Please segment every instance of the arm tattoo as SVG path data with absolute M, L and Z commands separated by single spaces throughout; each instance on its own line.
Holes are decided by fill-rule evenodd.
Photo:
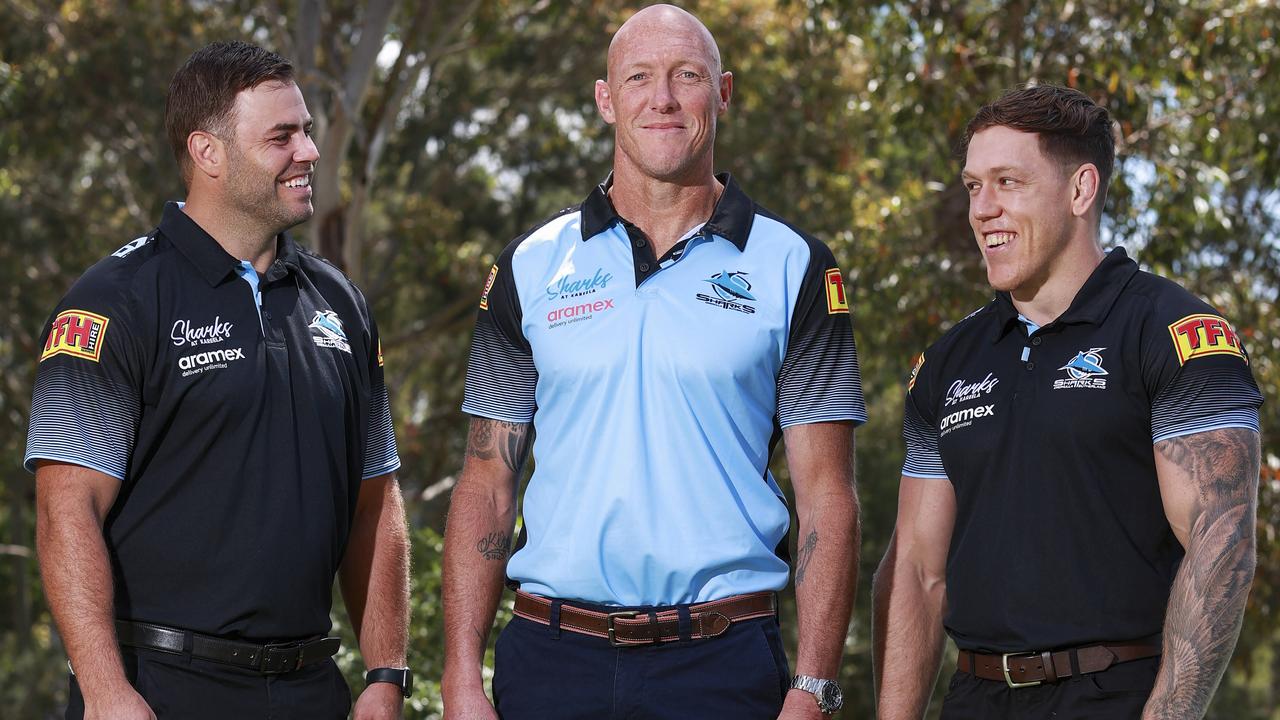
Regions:
M 807 536 L 804 544 L 798 551 L 797 564 L 795 574 L 795 584 L 798 586 L 804 582 L 806 571 L 818 542 L 818 534 L 816 529 L 811 529 Z
M 476 549 L 486 560 L 505 560 L 509 554 L 511 541 L 509 534 L 502 532 L 491 532 L 477 542 Z
M 484 460 L 500 458 L 507 467 L 514 472 L 519 472 L 527 455 L 530 424 L 526 423 L 516 423 L 479 418 L 474 418 L 471 423 L 471 429 L 467 447 L 468 456 Z
M 1256 499 L 1260 457 L 1258 434 L 1244 428 L 1230 428 L 1169 439 L 1155 446 L 1160 455 L 1186 472 L 1195 486 L 1198 494 L 1186 553 L 1172 587 L 1165 620 L 1161 669 L 1144 714 L 1148 718 L 1202 718 L 1233 651 L 1242 623 L 1244 610 L 1255 567 Z

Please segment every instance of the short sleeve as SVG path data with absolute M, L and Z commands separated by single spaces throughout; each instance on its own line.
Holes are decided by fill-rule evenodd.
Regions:
M 93 469 L 124 481 L 127 476 L 140 420 L 143 357 L 139 338 L 145 336 L 126 287 L 98 265 L 76 283 L 45 324 L 41 337 L 41 352 L 35 381 L 24 466 L 33 473 L 38 460 L 65 462 Z
M 830 250 L 822 243 L 807 238 L 810 250 L 810 258 L 800 285 L 791 319 L 787 345 L 779 373 L 777 392 L 777 420 L 780 428 L 800 424 L 837 421 L 865 422 L 867 417 L 848 302 L 841 273 Z
M 536 409 L 536 389 L 538 376 L 530 346 L 522 331 L 522 314 L 518 292 L 512 270 L 514 242 L 490 270 L 481 297 L 470 352 L 464 390 L 463 411 L 472 415 L 515 423 L 532 422 Z
M 1249 359 L 1242 340 L 1230 323 L 1216 312 L 1206 312 L 1199 308 L 1189 308 L 1197 311 L 1178 315 L 1166 324 L 1162 321 L 1148 332 L 1149 359 L 1144 363 L 1148 392 L 1153 396 L 1151 412 L 1153 443 L 1184 435 L 1232 427 L 1259 430 L 1259 413 L 1262 397 L 1250 370 Z
M 376 323 L 371 317 L 370 322 L 371 341 L 369 362 L 371 370 L 370 405 L 362 479 L 376 477 L 397 470 L 401 464 L 396 443 L 389 401 L 389 394 L 385 384 L 383 355 Z
M 906 455 L 902 471 L 904 476 L 932 479 L 947 479 L 947 475 L 939 448 L 939 437 L 936 424 L 925 419 L 919 409 L 916 393 L 923 393 L 923 389 L 917 391 L 917 382 L 925 361 L 925 356 L 921 354 L 910 376 L 904 404 L 903 436 L 906 447 Z

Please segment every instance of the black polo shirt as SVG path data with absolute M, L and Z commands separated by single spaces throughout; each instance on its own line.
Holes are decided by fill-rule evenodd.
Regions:
M 46 327 L 34 394 L 26 458 L 28 470 L 40 459 L 68 462 L 99 470 L 123 481 L 103 528 L 114 574 L 116 617 L 166 624 L 212 634 L 260 640 L 298 638 L 328 632 L 332 580 L 344 552 L 361 479 L 392 472 L 398 465 L 375 325 L 362 294 L 339 270 L 280 235 L 276 260 L 261 278 L 228 253 L 172 202 L 155 232 L 129 243 L 88 270 L 62 300 Z
M 1107 254 L 1061 317 L 1031 334 L 1005 292 L 955 326 L 924 353 L 910 379 L 903 426 L 908 449 L 903 474 L 952 482 L 957 502 L 956 520 L 947 562 L 947 629 L 961 648 L 1001 652 L 1039 651 L 1094 642 L 1125 640 L 1160 633 L 1172 581 L 1184 553 L 1165 518 L 1155 468 L 1153 444 L 1172 437 L 1227 427 L 1258 428 L 1259 394 L 1240 338 L 1219 313 L 1172 282 L 1144 272 L 1119 248 Z

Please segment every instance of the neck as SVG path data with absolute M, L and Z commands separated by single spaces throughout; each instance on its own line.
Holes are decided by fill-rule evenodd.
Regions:
M 1041 326 L 1051 323 L 1067 310 L 1084 284 L 1102 261 L 1105 255 L 1095 238 L 1091 237 L 1074 243 L 1047 272 L 1045 279 L 1030 288 L 1019 288 L 1011 292 L 1011 298 L 1014 306 L 1022 315 Z
M 276 253 L 276 233 L 266 230 L 243 213 L 196 193 L 191 193 L 182 210 L 221 246 L 229 254 L 238 260 L 248 260 L 259 273 L 265 273 L 275 259 Z
M 643 231 L 651 243 L 657 257 L 661 257 L 692 227 L 709 219 L 724 187 L 712 174 L 710 165 L 694 179 L 686 181 L 663 181 L 646 176 L 629 164 L 615 162 L 613 184 L 610 190 L 610 198 L 618 213 Z

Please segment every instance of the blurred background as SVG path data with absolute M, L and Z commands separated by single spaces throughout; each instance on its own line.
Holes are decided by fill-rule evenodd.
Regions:
M 162 130 L 164 91 L 173 72 L 197 46 L 219 39 L 248 39 L 292 58 L 317 128 L 316 216 L 293 234 L 343 267 L 371 299 L 381 328 L 415 553 L 411 663 L 418 688 L 406 717 L 438 718 L 441 663 L 440 540 L 449 494 L 462 462 L 466 418 L 458 410 L 475 307 L 489 267 L 506 243 L 545 216 L 581 200 L 608 170 L 612 135 L 594 111 L 592 81 L 603 74 L 608 37 L 641 3 L 576 0 L 325 0 L 146 2 L 0 0 L 0 453 L 0 717 L 55 718 L 66 696 L 65 655 L 42 595 L 33 545 L 34 482 L 21 466 L 40 332 L 56 301 L 87 266 L 155 226 L 165 200 L 182 199 L 182 186 Z M 846 273 L 871 420 L 858 434 L 858 472 L 865 521 L 861 581 L 843 669 L 847 718 L 872 717 L 869 583 L 892 530 L 903 445 L 899 435 L 904 380 L 919 352 L 947 327 L 990 299 L 952 149 L 976 107 L 1021 82 L 1075 86 L 1109 108 L 1119 122 L 1119 157 L 1104 223 L 1105 245 L 1124 247 L 1147 269 L 1176 279 L 1226 313 L 1246 344 L 1264 396 L 1258 570 L 1239 647 L 1210 711 L 1211 718 L 1280 720 L 1280 348 L 1280 51 L 1280 8 L 1275 1 L 1101 0 L 876 2 L 724 0 L 685 3 L 715 34 L 736 84 L 733 102 L 720 127 L 716 167 L 732 172 L 759 202 L 829 242 Z M 349 648 L 341 658 L 356 689 L 361 665 Z M 346 633 L 347 617 L 335 599 L 335 623 Z

